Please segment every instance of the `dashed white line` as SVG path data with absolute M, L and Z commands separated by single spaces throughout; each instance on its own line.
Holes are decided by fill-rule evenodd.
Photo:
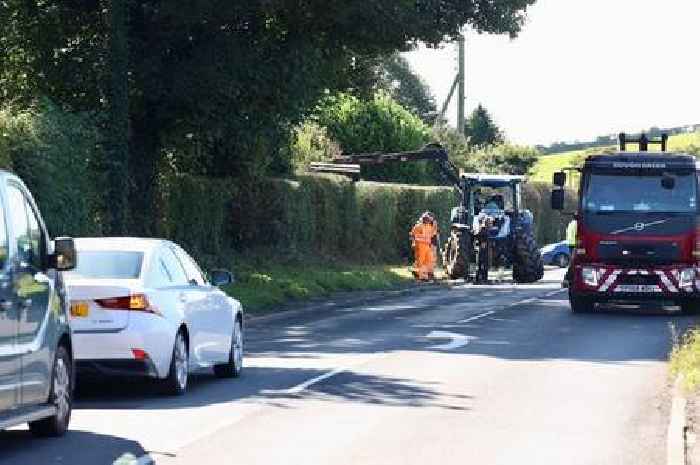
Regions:
M 281 390 L 264 390 L 260 392 L 263 394 L 281 394 L 296 395 L 301 393 L 313 385 L 325 380 L 369 362 L 378 358 L 387 355 L 384 353 L 377 352 L 356 362 L 339 367 L 320 375 L 310 379 L 290 388 Z
M 558 289 L 545 294 L 545 297 L 551 297 L 556 295 L 562 293 L 566 292 L 566 289 Z
M 496 312 L 494 311 L 490 311 L 462 320 L 458 321 L 458 323 L 469 323 L 469 322 L 478 320 L 493 314 Z

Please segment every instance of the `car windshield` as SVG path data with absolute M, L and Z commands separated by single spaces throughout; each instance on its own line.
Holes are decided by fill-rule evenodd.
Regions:
M 583 198 L 583 207 L 585 211 L 594 212 L 643 212 L 688 213 L 695 212 L 697 208 L 697 190 L 695 177 L 691 174 L 666 176 L 667 182 L 663 183 L 664 176 L 660 175 L 642 176 L 599 174 L 591 174 L 588 180 Z
M 76 277 L 100 279 L 135 279 L 139 277 L 143 260 L 143 252 L 121 251 L 78 251 L 77 267 L 73 271 L 69 272 L 70 276 Z

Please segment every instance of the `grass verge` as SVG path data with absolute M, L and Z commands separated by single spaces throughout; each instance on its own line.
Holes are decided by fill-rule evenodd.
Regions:
M 670 356 L 670 366 L 672 375 L 676 376 L 682 373 L 683 377 L 684 388 L 689 391 L 697 389 L 700 384 L 700 329 L 693 329 L 686 333 L 683 337 L 680 343 L 675 344 Z
M 551 183 L 553 173 L 562 169 L 574 166 L 579 166 L 583 161 L 587 155 L 604 152 L 606 150 L 617 150 L 617 146 L 601 147 L 565 152 L 550 154 L 541 156 L 531 170 L 529 180 L 540 182 Z M 672 152 L 675 151 L 692 153 L 697 155 L 700 150 L 700 131 L 691 133 L 673 135 L 669 137 L 668 146 L 668 150 Z M 638 150 L 638 146 L 634 144 L 630 144 L 628 150 L 633 151 Z M 657 146 L 651 146 L 650 151 L 658 150 Z
M 236 283 L 223 289 L 230 295 L 239 300 L 247 311 L 254 313 L 281 304 L 329 295 L 335 292 L 346 291 L 378 290 L 394 288 L 412 282 L 412 276 L 407 266 L 378 265 L 318 264 L 313 263 L 287 264 L 238 262 L 235 268 Z

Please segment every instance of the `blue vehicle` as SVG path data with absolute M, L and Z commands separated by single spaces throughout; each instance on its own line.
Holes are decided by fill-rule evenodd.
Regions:
M 570 260 L 570 250 L 565 240 L 555 243 L 546 245 L 540 249 L 541 254 L 545 265 L 549 265 L 558 266 L 562 268 L 568 267 Z

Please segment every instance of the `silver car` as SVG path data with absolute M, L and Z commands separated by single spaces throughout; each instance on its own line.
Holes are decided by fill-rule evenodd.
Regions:
M 32 432 L 41 436 L 60 436 L 68 429 L 71 412 L 74 377 L 72 344 L 67 309 L 67 300 L 61 272 L 75 267 L 75 250 L 73 240 L 69 238 L 50 240 L 41 216 L 31 195 L 19 178 L 0 170 L 0 430 L 27 422 Z

